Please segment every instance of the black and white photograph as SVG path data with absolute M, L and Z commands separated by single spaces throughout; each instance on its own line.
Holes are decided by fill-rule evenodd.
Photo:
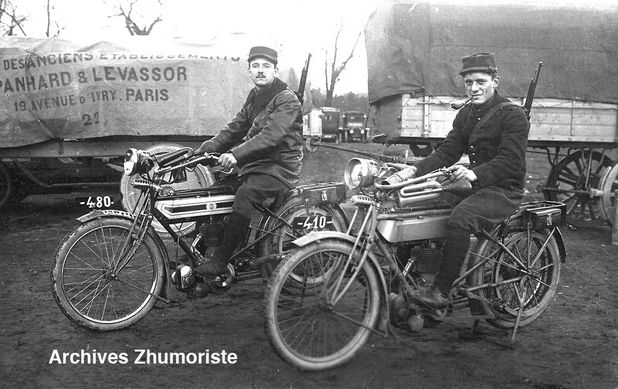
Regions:
M 0 0 L 0 263 L 5 265 L 0 280 L 0 388 L 443 388 L 618 389 L 618 292 L 612 277 L 618 275 L 618 3 L 613 0 L 333 0 L 91 0 Z

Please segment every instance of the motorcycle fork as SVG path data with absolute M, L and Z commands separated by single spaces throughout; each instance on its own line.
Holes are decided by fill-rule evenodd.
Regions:
M 137 214 L 132 223 L 129 233 L 112 259 L 116 265 L 113 272 L 118 275 L 128 264 L 141 244 L 152 222 L 153 218 L 154 201 L 152 201 L 154 194 L 148 192 L 146 195 L 146 201 Z M 152 293 L 134 286 L 126 284 L 152 296 L 157 299 L 166 303 L 171 303 L 172 301 L 164 297 Z M 144 213 L 147 208 L 148 212 Z
M 332 285 L 328 288 L 327 305 L 335 306 L 341 298 L 347 291 L 358 275 L 368 256 L 376 240 L 375 233 L 375 229 L 377 221 L 376 206 L 372 204 L 368 206 L 367 212 L 357 235 L 351 251 L 346 258 L 341 271 Z M 343 285 L 343 279 L 348 278 L 346 269 L 353 269 L 353 273 L 345 285 Z M 336 269 L 341 265 L 342 258 L 338 257 L 333 267 Z M 354 260 L 354 254 L 357 249 L 361 254 L 361 258 L 357 261 Z M 354 214 L 350 225 L 354 222 L 361 208 L 357 208 Z M 364 238 L 365 233 L 368 237 Z
M 129 233 L 121 245 L 117 253 L 118 259 L 116 261 L 116 254 L 113 259 L 115 264 L 114 270 L 115 274 L 121 272 L 129 262 L 141 244 L 153 219 L 152 212 L 144 213 L 143 211 L 150 208 L 150 196 L 147 196 L 146 204 L 142 208 L 133 221 Z M 126 251 L 129 244 L 131 244 L 127 251 Z

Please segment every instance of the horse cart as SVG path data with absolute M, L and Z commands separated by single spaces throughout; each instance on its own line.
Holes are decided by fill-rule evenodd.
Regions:
M 458 74 L 460 67 L 459 58 L 477 52 L 494 52 L 500 77 L 499 92 L 524 106 L 530 80 L 540 60 L 543 64 L 530 115 L 529 153 L 546 153 L 550 168 L 546 182 L 538 188 L 546 199 L 567 203 L 569 221 L 573 224 L 596 218 L 615 224 L 616 191 L 618 187 L 618 65 L 615 39 L 618 35 L 618 8 L 594 9 L 509 5 L 491 5 L 485 11 L 492 15 L 492 23 L 478 23 L 477 9 L 468 6 L 410 3 L 398 3 L 381 6 L 370 18 L 365 31 L 368 62 L 370 111 L 372 125 L 388 144 L 407 144 L 416 156 L 428 155 L 445 137 L 457 112 L 451 106 L 463 101 L 463 86 Z

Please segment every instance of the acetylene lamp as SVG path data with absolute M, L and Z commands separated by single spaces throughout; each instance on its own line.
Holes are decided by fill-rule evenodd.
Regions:
M 379 169 L 378 163 L 374 160 L 359 158 L 353 158 L 347 162 L 344 172 L 344 180 L 347 186 L 351 189 L 372 185 L 375 177 L 378 173 Z

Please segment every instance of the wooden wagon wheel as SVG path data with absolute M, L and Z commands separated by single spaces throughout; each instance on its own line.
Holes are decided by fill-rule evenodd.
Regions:
M 0 162 L 0 207 L 7 205 L 10 201 L 14 189 L 9 170 L 4 163 Z
M 598 194 L 601 189 L 601 181 L 608 169 L 613 165 L 613 160 L 600 152 L 587 149 L 574 152 L 568 155 L 552 167 L 551 171 L 547 180 L 545 194 L 546 199 L 554 201 L 561 201 L 567 205 L 567 216 L 570 223 L 575 225 L 598 218 L 602 216 L 599 209 L 601 198 Z
M 602 190 L 601 202 L 600 207 L 603 218 L 613 225 L 615 221 L 616 203 L 615 191 L 618 190 L 618 162 L 610 169 L 606 169 L 606 173 L 602 178 L 600 185 L 600 189 Z

